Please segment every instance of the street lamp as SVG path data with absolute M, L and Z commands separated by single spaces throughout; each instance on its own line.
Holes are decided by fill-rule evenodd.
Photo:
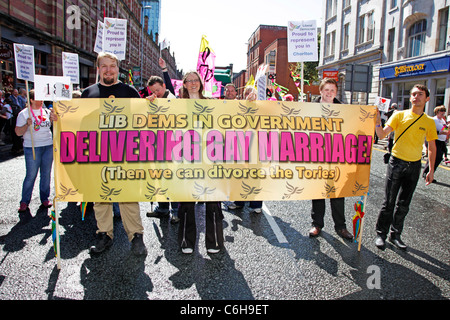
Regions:
M 141 62 L 140 78 L 140 83 L 141 87 L 144 87 L 143 82 L 143 59 L 144 41 L 144 16 L 143 18 L 144 10 L 146 9 L 150 9 L 153 7 L 146 5 L 148 6 L 142 6 L 141 11 L 141 51 L 140 58 Z

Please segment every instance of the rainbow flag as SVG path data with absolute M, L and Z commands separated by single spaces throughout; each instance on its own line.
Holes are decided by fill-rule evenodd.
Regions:
M 357 242 L 361 229 L 361 223 L 362 219 L 364 216 L 364 205 L 362 201 L 357 201 L 354 206 L 355 212 L 355 214 L 352 219 L 353 225 L 353 231 L 355 242 Z
M 56 210 L 52 209 L 49 216 L 50 216 L 51 220 L 51 225 L 52 235 L 53 245 L 55 256 L 56 258 L 57 256 L 57 243 L 56 238 L 57 240 L 56 223 L 56 216 L 55 211 Z
M 87 202 L 81 202 L 80 207 L 82 215 L 82 221 L 84 221 L 85 215 L 87 204 Z

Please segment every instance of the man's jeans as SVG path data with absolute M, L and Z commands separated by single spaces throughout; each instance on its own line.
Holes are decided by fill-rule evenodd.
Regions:
M 385 186 L 385 200 L 380 211 L 376 227 L 376 232 L 385 239 L 391 226 L 391 231 L 395 234 L 400 235 L 403 229 L 404 221 L 409 210 L 409 206 L 419 178 L 421 169 L 421 161 L 409 162 L 396 158 L 392 156 L 389 162 L 387 170 Z
M 26 175 L 23 182 L 21 203 L 29 204 L 31 200 L 33 190 L 38 171 L 40 171 L 40 197 L 41 203 L 48 200 L 50 193 L 50 187 L 51 173 L 53 158 L 53 145 L 41 147 L 35 147 L 35 160 L 33 160 L 33 152 L 31 147 L 24 147 L 25 162 L 26 168 Z

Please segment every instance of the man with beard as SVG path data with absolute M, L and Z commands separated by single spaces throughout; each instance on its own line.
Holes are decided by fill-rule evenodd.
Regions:
M 139 94 L 135 88 L 123 83 L 118 80 L 119 68 L 119 60 L 113 53 L 103 53 L 98 54 L 97 63 L 100 78 L 99 82 L 90 86 L 83 91 L 81 98 L 140 98 Z M 143 255 L 147 254 L 147 250 L 143 242 L 143 228 L 140 213 L 139 203 L 135 202 L 123 202 L 119 204 L 123 225 L 129 240 L 132 244 L 131 249 L 132 253 L 136 255 Z M 90 253 L 97 254 L 102 252 L 112 245 L 113 233 L 113 203 L 107 203 L 95 202 L 94 209 L 98 228 L 97 232 L 98 238 L 96 245 L 90 248 Z

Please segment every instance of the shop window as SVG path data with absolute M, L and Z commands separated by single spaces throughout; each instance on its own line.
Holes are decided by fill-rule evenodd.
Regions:
M 414 86 L 415 85 L 417 84 L 426 85 L 426 81 L 413 81 L 415 82 L 410 82 L 400 83 L 398 86 L 398 93 L 397 91 L 398 100 L 399 110 L 404 110 L 409 109 L 411 108 L 410 101 L 410 92 Z
M 0 64 L 1 78 L 2 82 L 1 85 L 1 89 L 5 91 L 7 93 L 12 93 L 13 90 L 15 86 L 14 81 L 14 66 L 13 62 L 5 60 L 0 60 Z
M 437 79 L 436 82 L 435 97 L 435 101 L 434 106 L 437 106 L 444 105 L 445 97 L 446 84 L 446 80 L 445 78 L 443 79 Z

